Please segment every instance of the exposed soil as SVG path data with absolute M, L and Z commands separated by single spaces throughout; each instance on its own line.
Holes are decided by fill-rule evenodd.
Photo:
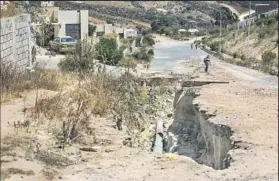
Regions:
M 115 124 L 110 117 L 102 118 L 94 118 L 94 127 L 99 140 L 107 140 L 108 144 L 99 145 L 96 152 L 86 152 L 72 146 L 64 150 L 70 157 L 77 156 L 80 161 L 76 164 L 58 168 L 54 167 L 45 173 L 45 165 L 36 159 L 27 161 L 23 150 L 16 150 L 16 154 L 10 159 L 5 158 L 8 162 L 4 163 L 2 158 L 2 168 L 19 168 L 25 171 L 32 170 L 34 175 L 23 172 L 14 175 L 6 181 L 44 181 L 51 177 L 55 180 L 75 181 L 96 180 L 143 180 L 147 181 L 156 180 L 190 180 L 194 181 L 207 180 L 217 181 L 232 180 L 244 181 L 251 180 L 255 181 L 272 180 L 278 180 L 278 134 L 278 85 L 274 84 L 274 78 L 258 72 L 249 70 L 221 62 L 213 59 L 209 74 L 203 73 L 203 62 L 180 61 L 173 73 L 177 72 L 184 73 L 191 70 L 196 69 L 196 73 L 192 76 L 192 80 L 230 81 L 228 84 L 209 84 L 196 88 L 195 97 L 183 97 L 180 108 L 174 106 L 176 113 L 168 125 L 179 123 L 179 125 L 170 128 L 176 134 L 180 126 L 188 126 L 193 132 L 188 135 L 192 140 L 191 144 L 180 137 L 181 142 L 187 144 L 178 151 L 178 155 L 159 155 L 146 150 L 124 146 L 122 141 L 127 138 L 127 134 L 114 128 Z M 1 106 L 1 139 L 8 135 L 13 133 L 13 127 L 7 123 L 22 118 L 22 106 L 25 101 L 31 108 L 34 103 L 35 92 L 30 92 L 26 97 L 27 102 L 22 99 L 16 100 L 12 103 Z M 220 129 L 219 136 L 216 128 L 220 123 L 225 129 Z M 230 164 L 223 166 L 224 157 L 228 159 Z M 37 135 L 43 136 L 43 131 L 38 131 Z M 162 76 L 171 73 L 167 72 L 161 72 Z M 187 114 L 193 115 L 192 120 L 188 118 Z M 205 148 L 214 150 L 205 152 Z M 164 101 L 175 101 L 173 94 L 173 100 L 161 100 Z M 228 153 L 231 159 L 227 158 Z M 177 87 L 177 91 L 182 88 Z M 198 122 L 193 118 L 198 118 Z M 214 168 L 223 170 L 216 170 Z

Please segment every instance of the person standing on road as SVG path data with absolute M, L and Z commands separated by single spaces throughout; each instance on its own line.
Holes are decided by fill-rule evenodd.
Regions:
M 193 43 L 191 43 L 191 49 L 193 49 Z
M 197 51 L 198 44 L 196 42 L 195 46 Z
M 208 73 L 208 69 L 210 63 L 211 66 L 210 57 L 208 54 L 207 57 L 204 58 L 205 68 L 205 72 Z

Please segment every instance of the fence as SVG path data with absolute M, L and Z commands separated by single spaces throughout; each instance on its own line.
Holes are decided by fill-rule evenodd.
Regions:
M 1 30 L 0 34 L 1 36 L 0 40 L 1 54 L 1 63 L 6 64 L 12 63 L 15 67 L 21 70 L 25 70 L 27 67 L 31 65 L 31 44 L 30 21 L 30 16 L 29 14 L 25 14 L 23 15 L 22 15 L 6 18 L 1 19 Z
M 249 19 L 242 21 L 239 22 L 231 25 L 227 25 L 226 29 L 227 28 L 234 28 L 241 29 L 246 27 L 253 22 L 254 22 L 259 19 L 272 16 L 278 15 L 278 9 L 273 9 L 275 10 L 268 11 L 268 12 L 257 15 L 255 15 Z

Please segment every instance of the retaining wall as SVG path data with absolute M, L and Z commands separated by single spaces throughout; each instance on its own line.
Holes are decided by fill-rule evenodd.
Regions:
M 31 51 L 32 47 L 30 37 L 31 39 L 30 26 L 31 18 L 29 14 L 25 14 L 17 16 L 6 18 L 1 19 L 0 45 L 1 49 L 1 63 L 8 64 L 12 63 L 17 69 L 24 70 L 27 68 L 25 67 L 31 66 Z

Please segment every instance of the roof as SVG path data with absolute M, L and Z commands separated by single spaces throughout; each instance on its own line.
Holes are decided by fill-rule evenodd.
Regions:
M 269 4 L 257 4 L 254 6 L 269 6 Z
M 58 36 L 56 37 L 65 38 L 73 38 L 70 36 Z
M 126 29 L 126 31 L 136 31 L 133 29 Z
M 187 31 L 192 32 L 198 32 L 200 30 L 196 29 L 190 29 Z
M 183 29 L 179 29 L 178 32 L 186 32 L 188 30 Z

